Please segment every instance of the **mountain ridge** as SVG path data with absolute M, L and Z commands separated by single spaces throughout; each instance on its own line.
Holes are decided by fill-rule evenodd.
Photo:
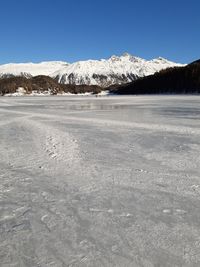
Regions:
M 6 78 L 20 76 L 28 78 L 40 75 L 48 76 L 55 79 L 62 84 L 83 85 L 96 85 L 104 88 L 114 84 L 122 84 L 131 82 L 141 77 L 147 76 L 166 68 L 177 66 L 182 66 L 183 64 L 173 62 L 160 57 L 152 60 L 146 60 L 132 55 L 128 53 L 125 53 L 120 56 L 114 55 L 107 59 L 95 60 L 87 60 L 70 63 L 62 61 L 46 61 L 38 63 L 12 63 L 0 65 L 0 78 Z

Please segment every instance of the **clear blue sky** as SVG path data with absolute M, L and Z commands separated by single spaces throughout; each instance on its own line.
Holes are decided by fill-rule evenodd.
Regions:
M 37 62 L 47 60 L 62 60 L 72 62 L 77 60 L 106 58 L 113 54 L 119 54 L 126 52 L 148 59 L 160 56 L 179 62 L 187 63 L 200 57 L 200 0 L 128 0 L 0 0 L 0 29 L 1 33 L 0 44 L 0 63 L 15 62 Z

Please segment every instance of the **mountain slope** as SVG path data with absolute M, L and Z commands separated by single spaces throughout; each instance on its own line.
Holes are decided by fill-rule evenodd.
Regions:
M 141 78 L 129 84 L 118 86 L 113 86 L 110 90 L 118 94 L 147 94 L 170 93 L 176 93 L 180 94 L 195 93 L 200 93 L 200 59 L 194 62 L 183 67 L 176 67 L 167 69 L 146 77 Z

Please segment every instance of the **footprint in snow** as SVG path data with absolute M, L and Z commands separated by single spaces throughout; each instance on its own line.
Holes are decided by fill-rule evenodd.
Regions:
M 182 209 L 174 209 L 176 210 L 172 209 L 163 209 L 162 212 L 167 215 L 183 215 L 187 213 L 188 212 Z

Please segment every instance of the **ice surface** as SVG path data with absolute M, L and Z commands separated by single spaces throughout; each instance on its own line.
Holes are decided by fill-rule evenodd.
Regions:
M 104 96 L 96 98 L 92 96 L 42 96 L 34 97 L 0 98 L 0 267 L 17 266 L 40 267 L 59 266 L 171 266 L 200 266 L 200 150 L 200 96 L 138 96 L 132 97 Z

